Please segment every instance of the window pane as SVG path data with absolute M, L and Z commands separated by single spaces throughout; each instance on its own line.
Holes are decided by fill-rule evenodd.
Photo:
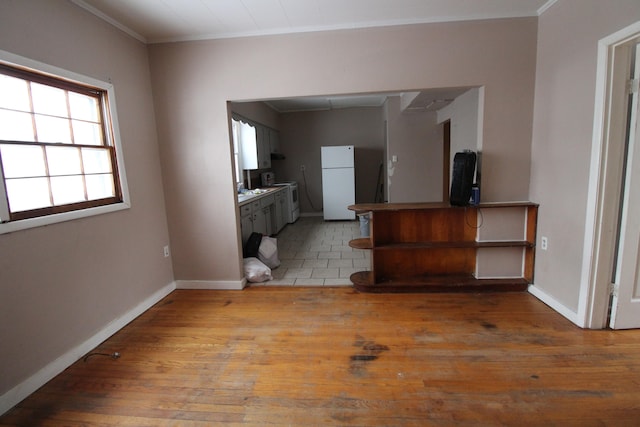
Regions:
M 0 107 L 24 111 L 30 111 L 30 107 L 27 82 L 21 79 L 4 75 L 0 75 L 0 95 Z
M 16 212 L 23 211 L 51 206 L 49 195 L 48 178 L 27 178 L 25 179 L 7 179 L 6 182 L 7 195 L 11 212 Z
M 69 147 L 58 147 L 46 146 L 47 162 L 49 169 L 49 175 L 53 176 L 60 175 L 76 175 L 82 173 L 80 158 L 80 152 L 79 148 Z
M 31 114 L 0 109 L 0 139 L 4 140 L 21 141 L 35 141 L 35 135 L 34 137 L 32 118 Z
M 69 125 L 69 121 L 66 119 L 57 118 L 48 116 L 35 115 L 38 141 L 39 142 L 60 143 L 71 144 L 71 138 Z
M 99 122 L 99 118 L 98 99 L 93 97 L 72 92 L 69 92 L 69 99 L 71 115 L 71 118 L 88 121 Z
M 66 176 L 62 177 L 51 177 L 51 187 L 54 204 L 57 205 L 67 204 L 77 202 L 85 201 L 84 185 L 82 176 Z
M 234 119 L 232 119 L 232 135 L 234 150 L 234 154 L 239 154 L 239 131 L 240 123 Z
M 42 147 L 38 146 L 19 145 L 1 144 L 0 150 L 5 178 L 40 177 L 46 176 L 45 162 Z
M 68 117 L 66 95 L 64 90 L 54 87 L 31 82 L 31 84 L 34 112 L 36 113 L 52 115 L 63 117 Z
M 115 193 L 112 174 L 101 174 L 97 175 L 86 175 L 86 181 L 88 200 L 95 200 L 110 197 L 114 197 Z
M 114 151 L 119 143 L 110 132 L 114 126 L 108 113 L 110 85 L 102 84 L 75 74 L 71 76 L 64 72 L 61 78 L 26 67 L 14 67 L 5 62 L 5 56 L 0 52 L 1 67 L 0 72 L 0 173 L 5 179 L 0 181 L 0 188 L 9 203 L 9 221 L 20 221 L 26 219 L 61 214 L 105 203 L 116 203 L 123 200 Z
M 238 154 L 234 154 L 235 169 L 235 173 L 236 183 L 240 183 L 243 181 L 242 178 L 242 173 L 240 169 L 240 161 L 239 156 Z
M 111 163 L 110 154 L 107 149 L 100 149 L 82 148 L 82 156 L 84 168 L 84 172 L 87 174 L 104 173 L 111 173 Z
M 73 120 L 72 122 L 74 137 L 74 144 L 95 145 L 103 145 L 102 135 L 101 128 L 99 124 L 81 121 Z

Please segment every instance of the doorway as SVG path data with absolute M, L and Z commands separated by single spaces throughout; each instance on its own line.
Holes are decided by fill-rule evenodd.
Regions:
M 626 316 L 631 320 L 622 324 L 615 319 L 624 313 L 616 309 L 611 311 L 611 325 L 617 328 L 640 328 L 640 304 L 635 296 L 639 258 L 638 233 L 640 227 L 632 221 L 638 202 L 629 198 L 631 192 L 623 190 L 636 182 L 633 177 L 640 173 L 640 160 L 633 162 L 634 147 L 640 143 L 634 136 L 637 119 L 630 120 L 633 113 L 633 104 L 637 109 L 638 96 L 630 95 L 628 89 L 632 86 L 631 71 L 634 67 L 634 52 L 640 39 L 640 21 L 600 41 L 598 48 L 598 66 L 596 82 L 596 101 L 594 119 L 594 133 L 585 238 L 585 249 L 583 255 L 583 278 L 577 319 L 583 327 L 598 329 L 609 327 L 610 302 L 617 305 L 625 299 L 625 310 L 638 310 L 635 315 Z M 627 271 L 626 278 L 619 274 L 624 267 Z M 628 167 L 625 172 L 625 160 L 628 153 Z M 620 223 L 620 242 L 617 232 Z M 635 97 L 635 104 L 628 101 Z M 640 158 L 637 148 L 635 157 Z M 621 260 L 619 269 L 617 259 Z
M 448 203 L 450 195 L 449 191 L 450 185 L 450 149 L 451 141 L 450 137 L 451 131 L 451 122 L 452 121 L 448 120 L 443 123 L 443 174 L 442 178 L 443 184 L 443 194 L 442 198 L 444 203 Z
M 622 177 L 620 192 L 619 212 L 613 262 L 611 306 L 609 326 L 614 329 L 619 329 L 640 327 L 640 295 L 638 271 L 640 266 L 640 199 L 635 189 L 640 188 L 640 139 L 638 130 L 639 96 L 638 82 L 640 81 L 640 44 L 639 40 L 634 40 L 622 53 L 629 58 L 629 75 L 627 87 L 627 101 L 625 135 L 623 152 Z

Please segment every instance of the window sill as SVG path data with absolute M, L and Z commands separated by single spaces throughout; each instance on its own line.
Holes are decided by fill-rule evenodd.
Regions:
M 122 201 L 121 203 L 113 204 L 80 210 L 33 218 L 10 222 L 0 224 L 0 235 L 22 230 L 59 223 L 98 215 L 124 210 L 130 208 L 130 204 Z

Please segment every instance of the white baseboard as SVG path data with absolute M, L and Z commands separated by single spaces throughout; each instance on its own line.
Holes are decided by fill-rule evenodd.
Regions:
M 541 289 L 534 285 L 530 285 L 528 289 L 529 292 L 551 308 L 566 318 L 573 323 L 580 327 L 584 327 L 579 320 L 576 312 L 570 309 L 560 302 Z
M 33 375 L 24 381 L 0 396 L 0 415 L 3 414 L 42 386 L 93 349 L 125 326 L 173 291 L 176 287 L 175 282 L 172 282 L 150 296 L 126 313 L 110 322 L 92 337 L 67 352 L 41 369 Z
M 176 280 L 176 289 L 193 289 L 224 290 L 240 290 L 244 289 L 247 283 L 246 278 L 241 279 L 243 280 L 237 281 L 217 281 L 195 280 Z

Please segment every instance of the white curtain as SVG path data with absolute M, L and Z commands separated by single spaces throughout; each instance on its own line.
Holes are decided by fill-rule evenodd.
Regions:
M 257 148 L 257 132 L 254 126 L 244 121 L 232 118 L 232 134 L 234 150 L 234 159 L 236 171 L 235 177 L 237 185 L 244 182 L 244 170 L 258 169 Z M 246 178 L 250 179 L 249 174 Z M 248 185 L 251 185 L 250 180 Z

